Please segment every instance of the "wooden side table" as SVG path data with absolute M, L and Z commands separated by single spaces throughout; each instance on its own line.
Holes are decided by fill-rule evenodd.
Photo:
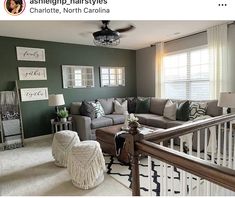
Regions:
M 58 131 L 67 130 L 72 130 L 72 120 L 67 120 L 66 122 L 56 121 L 53 119 L 51 119 L 51 125 L 52 133 L 54 133 Z

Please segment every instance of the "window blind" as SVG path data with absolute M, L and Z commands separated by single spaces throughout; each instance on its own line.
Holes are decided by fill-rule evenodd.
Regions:
M 163 97 L 168 98 L 181 99 L 204 100 L 209 99 L 210 95 L 210 90 L 209 67 L 209 55 L 208 48 L 204 46 L 200 48 L 194 49 L 185 50 L 177 53 L 166 55 L 163 59 L 163 79 L 162 86 L 163 94 L 162 92 Z

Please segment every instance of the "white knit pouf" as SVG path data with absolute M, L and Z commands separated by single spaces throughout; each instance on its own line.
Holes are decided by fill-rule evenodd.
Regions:
M 84 141 L 79 144 L 72 147 L 71 151 L 68 158 L 68 171 L 72 179 L 72 183 L 77 187 L 83 189 L 89 189 L 94 187 L 98 185 L 103 182 L 104 178 L 104 174 L 103 174 L 106 169 L 105 165 L 105 161 L 99 143 L 95 141 Z
M 79 142 L 80 144 L 80 140 L 78 136 L 77 132 L 72 131 L 68 130 L 64 130 L 64 131 L 55 132 L 52 145 L 52 154 L 55 160 L 55 164 L 58 166 L 63 167 L 67 167 L 68 156 L 70 151 L 73 146 L 78 144 Z

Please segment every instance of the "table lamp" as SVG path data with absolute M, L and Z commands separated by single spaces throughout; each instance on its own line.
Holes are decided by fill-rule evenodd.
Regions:
M 235 108 L 235 93 L 229 92 L 221 92 L 220 94 L 219 103 L 218 101 L 218 106 L 223 107 L 227 107 L 227 113 L 231 113 L 231 108 Z
M 53 95 L 49 95 L 48 105 L 50 106 L 54 106 L 55 108 L 56 113 L 60 112 L 59 111 L 59 108 L 57 107 L 64 105 L 65 103 L 64 99 L 63 94 L 51 94 Z

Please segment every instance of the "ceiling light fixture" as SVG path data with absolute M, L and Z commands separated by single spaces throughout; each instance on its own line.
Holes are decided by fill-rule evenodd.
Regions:
M 116 31 L 113 31 L 108 28 L 106 29 L 102 29 L 104 30 L 98 31 L 93 33 L 94 40 L 94 44 L 98 46 L 107 46 L 105 47 L 112 46 L 117 46 L 120 42 L 120 33 Z
M 114 30 L 110 29 L 108 26 L 110 21 L 106 20 L 103 20 L 100 29 L 102 29 L 93 33 L 94 40 L 94 44 L 98 46 L 102 46 L 107 47 L 112 46 L 116 46 L 119 44 L 120 44 L 121 33 L 127 32 L 136 28 L 132 25 L 126 26 L 128 27 L 121 28 Z

